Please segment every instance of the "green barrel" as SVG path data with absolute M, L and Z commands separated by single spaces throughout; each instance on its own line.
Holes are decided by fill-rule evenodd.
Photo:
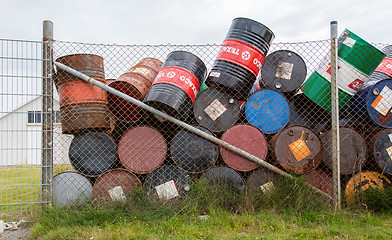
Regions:
M 374 71 L 384 58 L 385 54 L 380 50 L 367 42 L 349 30 L 345 29 L 345 30 L 340 36 L 338 40 L 339 44 L 338 57 L 342 59 L 353 66 L 360 71 L 368 76 Z
M 381 63 L 385 56 L 383 52 L 365 41 L 350 31 L 346 29 L 341 35 L 338 40 L 338 78 L 337 82 L 339 90 L 338 92 L 339 100 L 339 107 L 342 107 L 360 88 L 368 79 L 368 77 L 377 67 Z M 314 102 L 326 110 L 331 112 L 331 64 L 330 55 L 327 55 L 322 61 L 318 68 L 311 74 L 301 88 L 301 89 L 306 96 Z
M 307 80 L 301 89 L 307 97 L 320 106 L 326 110 L 331 112 L 331 83 L 320 75 L 317 71 L 314 71 Z M 339 102 L 339 106 L 343 106 L 352 96 L 340 89 L 338 91 Z

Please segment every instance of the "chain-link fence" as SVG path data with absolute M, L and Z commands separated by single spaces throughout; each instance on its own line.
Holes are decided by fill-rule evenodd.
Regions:
M 241 192 L 251 189 L 263 192 L 274 187 L 274 175 L 285 174 L 303 178 L 311 185 L 329 195 L 333 196 L 331 124 L 330 40 L 295 43 L 273 43 L 273 33 L 263 26 L 251 21 L 253 32 L 245 30 L 236 22 L 244 19 L 234 20 L 223 43 L 214 45 L 117 45 L 93 44 L 53 41 L 53 61 L 66 65 L 106 85 L 197 129 L 218 140 L 210 141 L 168 119 L 126 100 L 111 92 L 80 79 L 58 67 L 54 68 L 53 125 L 53 203 L 57 206 L 66 206 L 78 201 L 99 199 L 124 200 L 133 188 L 140 186 L 151 198 L 163 201 L 172 201 L 186 196 L 195 181 L 203 179 L 210 183 L 225 182 Z M 359 191 L 372 187 L 384 187 L 390 184 L 392 171 L 391 158 L 392 137 L 390 127 L 392 101 L 388 100 L 391 72 L 390 51 L 386 44 L 370 44 L 346 29 L 339 39 L 338 77 L 340 113 L 340 172 L 344 201 L 353 204 Z M 11 134 L 10 125 L 5 125 L 2 131 Z M 219 140 L 229 144 L 232 149 L 219 145 Z

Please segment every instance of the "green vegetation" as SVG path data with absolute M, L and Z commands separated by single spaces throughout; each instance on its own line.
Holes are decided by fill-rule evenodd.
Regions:
M 211 185 L 201 181 L 195 183 L 185 199 L 160 203 L 149 200 L 142 189 L 137 189 L 128 199 L 127 203 L 100 203 L 96 202 L 72 206 L 61 209 L 48 207 L 39 213 L 32 231 L 32 237 L 42 239 L 194 239 L 391 239 L 392 235 L 392 213 L 373 213 L 362 210 L 336 212 L 315 193 L 300 181 L 282 179 L 275 185 L 274 189 L 266 193 L 259 191 L 239 193 L 226 186 Z

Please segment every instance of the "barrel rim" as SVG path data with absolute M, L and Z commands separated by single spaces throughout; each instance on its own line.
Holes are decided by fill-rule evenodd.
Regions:
M 259 22 L 249 18 L 243 17 L 237 17 L 233 19 L 232 22 L 234 22 L 236 20 L 247 20 L 252 22 L 255 23 L 259 24 L 266 28 L 271 34 L 272 35 L 271 42 L 275 39 L 275 35 L 272 30 L 263 24 Z

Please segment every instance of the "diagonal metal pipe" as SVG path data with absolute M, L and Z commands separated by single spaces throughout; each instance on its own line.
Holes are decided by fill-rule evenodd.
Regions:
M 159 116 L 189 131 L 204 138 L 225 148 L 247 159 L 257 163 L 266 168 L 274 172 L 290 179 L 294 179 L 295 177 L 282 170 L 251 154 L 228 143 L 219 139 L 200 130 L 167 114 L 152 107 L 119 91 L 108 86 L 94 79 L 59 62 L 53 63 L 59 68 L 77 77 L 90 83 L 103 89 L 136 105 L 141 108 Z M 309 185 L 312 189 L 321 194 L 331 200 L 331 196 L 320 190 L 314 187 Z

